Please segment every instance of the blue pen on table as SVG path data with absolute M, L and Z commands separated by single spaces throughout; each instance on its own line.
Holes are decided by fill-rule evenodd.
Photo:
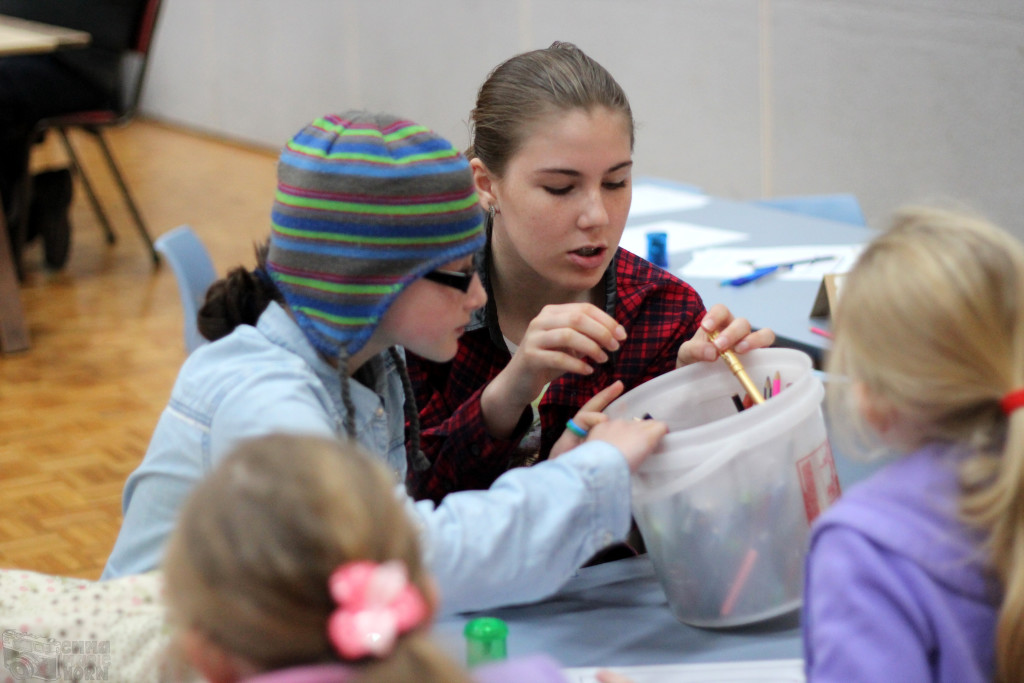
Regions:
M 781 270 L 787 270 L 797 265 L 814 263 L 829 260 L 833 260 L 838 257 L 831 255 L 826 255 L 757 267 L 749 274 L 734 278 L 723 280 L 720 284 L 724 286 L 740 286 L 760 279 L 766 276 Z

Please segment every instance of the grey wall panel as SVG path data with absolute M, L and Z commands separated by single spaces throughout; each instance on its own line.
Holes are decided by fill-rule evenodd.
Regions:
M 907 200 L 947 195 L 972 204 L 1024 237 L 1024 81 L 1024 2 L 1020 0 L 492 0 L 215 0 L 165 0 L 142 108 L 148 115 L 228 137 L 277 148 L 312 116 L 353 106 L 396 111 L 432 126 L 462 148 L 468 140 L 466 121 L 477 89 L 491 67 L 519 51 L 545 46 L 555 39 L 572 40 L 610 69 L 629 94 L 638 125 L 636 172 L 693 183 L 726 197 L 856 191 L 873 223 L 880 223 L 892 207 Z
M 942 198 L 968 203 L 1024 235 L 1024 194 L 1019 190 L 1024 161 L 1024 20 L 1003 11 L 993 14 L 932 8 L 927 17 L 913 7 L 883 7 L 881 3 L 852 3 L 795 0 L 774 3 L 773 28 L 774 38 L 772 104 L 774 122 L 772 172 L 774 193 L 853 191 L 859 195 L 871 222 L 882 223 L 895 205 L 908 201 Z
M 515 3 L 470 2 L 423 2 L 419 0 L 390 0 L 386 2 L 361 2 L 360 53 L 364 95 L 361 106 L 400 113 L 432 127 L 462 149 L 469 143 L 467 123 L 479 86 L 490 68 L 520 50 L 519 21 L 520 9 Z
M 628 94 L 638 127 L 635 158 L 637 174 L 665 176 L 726 194 L 756 194 L 759 188 L 758 23 L 757 3 L 746 0 L 636 0 L 625 3 L 614 0 L 567 0 L 545 4 L 544 15 L 534 14 L 535 47 L 542 47 L 557 39 L 573 41 L 608 69 Z
M 347 1 L 305 0 L 301 3 L 281 3 L 270 0 L 219 0 L 215 3 L 198 0 L 169 0 L 164 3 L 143 103 L 144 110 L 154 116 L 237 139 L 278 147 L 310 117 L 359 95 L 359 70 L 353 68 L 344 34 L 352 26 L 345 21 Z M 301 4 L 307 12 L 294 11 Z

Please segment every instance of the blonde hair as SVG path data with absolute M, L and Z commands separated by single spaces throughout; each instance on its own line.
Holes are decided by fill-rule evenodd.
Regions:
M 530 125 L 549 113 L 577 109 L 589 111 L 599 106 L 623 114 L 633 148 L 635 125 L 630 106 L 624 91 L 607 70 L 572 43 L 556 41 L 549 47 L 515 55 L 493 69 L 479 90 L 475 106 L 470 116 L 472 142 L 466 153 L 467 158 L 479 158 L 493 174 L 503 178 L 509 162 L 523 145 Z
M 975 215 L 934 208 L 908 207 L 897 213 L 891 229 L 869 244 L 842 285 L 835 320 L 836 341 L 829 360 L 829 371 L 863 385 L 868 396 L 892 408 L 917 446 L 931 442 L 963 444 L 973 453 L 961 470 L 961 515 L 967 523 L 983 531 L 993 572 L 1005 591 L 997 625 L 997 681 L 1024 680 L 1024 409 L 1005 416 L 999 402 L 1011 390 L 1024 388 L 1024 246 L 1007 233 Z M 848 387 L 841 386 L 829 396 L 833 407 L 849 399 Z
M 340 660 L 327 636 L 328 618 L 337 607 L 328 590 L 328 578 L 339 566 L 353 560 L 402 561 L 408 569 L 409 579 L 430 602 L 431 587 L 420 557 L 416 531 L 394 492 L 394 483 L 383 467 L 351 446 L 317 438 L 278 435 L 245 442 L 230 455 L 196 489 L 185 506 L 169 542 L 164 563 L 168 608 L 172 622 L 180 629 L 193 628 L 221 647 L 263 671 Z M 392 653 L 381 659 L 367 658 L 351 664 L 359 681 L 466 681 L 466 673 L 438 651 L 427 637 L 430 616 L 424 624 L 399 637 Z

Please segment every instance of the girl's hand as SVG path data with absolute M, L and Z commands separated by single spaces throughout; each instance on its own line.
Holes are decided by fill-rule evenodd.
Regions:
M 663 422 L 651 419 L 643 420 L 621 420 L 605 420 L 597 424 L 589 431 L 586 441 L 601 440 L 616 446 L 623 454 L 631 472 L 635 472 L 639 466 L 657 447 L 662 438 L 668 431 L 667 425 Z
M 676 368 L 700 361 L 716 361 L 721 351 L 731 350 L 741 354 L 757 348 L 768 347 L 775 341 L 774 332 L 768 328 L 763 328 L 752 333 L 750 323 L 744 318 L 735 318 L 724 304 L 717 304 L 706 312 L 699 329 L 693 337 L 682 344 L 677 355 Z M 709 339 L 708 332 L 718 331 L 718 335 L 714 342 Z
M 604 363 L 626 337 L 626 331 L 612 317 L 594 305 L 586 303 L 547 305 L 529 324 L 517 350 L 508 364 L 485 388 L 481 398 L 484 420 L 490 435 L 503 439 L 511 433 L 523 412 L 549 382 L 568 372 L 589 375 L 593 373 L 592 363 Z
M 605 363 L 609 358 L 608 353 L 617 350 L 626 336 L 624 328 L 605 312 L 590 303 L 547 305 L 530 323 L 515 354 L 506 368 L 502 371 L 511 393 L 524 405 L 532 401 L 549 382 L 568 372 L 587 375 L 593 372 L 592 363 Z
M 602 669 L 596 673 L 596 680 L 600 683 L 633 683 L 632 679 L 630 679 L 622 675 L 606 669 Z
M 601 411 L 623 392 L 624 384 L 619 379 L 593 396 L 577 413 L 572 419 L 581 429 L 587 432 L 600 423 L 608 419 Z M 549 458 L 552 459 L 584 442 L 585 437 L 580 437 L 571 431 L 566 429 L 552 447 Z

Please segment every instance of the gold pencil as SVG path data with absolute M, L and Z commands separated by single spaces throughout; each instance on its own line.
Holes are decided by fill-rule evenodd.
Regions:
M 747 393 L 755 404 L 759 404 L 763 403 L 765 399 L 746 372 L 743 366 L 736 355 L 732 350 L 727 350 L 719 354 L 721 358 L 725 361 L 734 375 L 739 381 Z M 712 343 L 716 339 L 718 333 L 710 330 L 707 334 Z

